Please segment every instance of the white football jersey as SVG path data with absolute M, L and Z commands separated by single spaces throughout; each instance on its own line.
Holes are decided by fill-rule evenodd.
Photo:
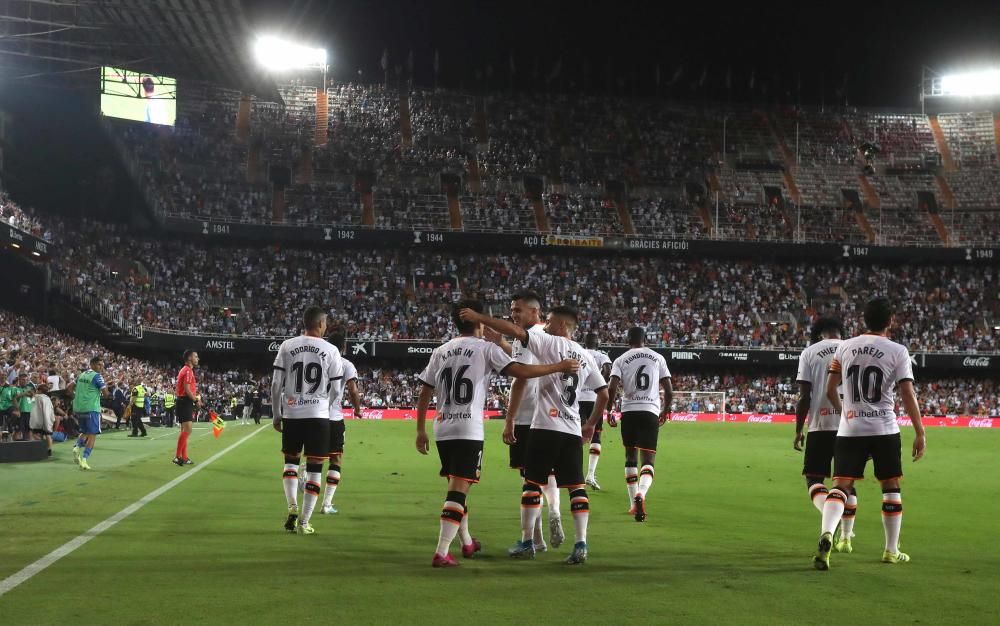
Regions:
M 435 388 L 437 400 L 434 434 L 437 441 L 453 440 L 457 439 L 482 441 L 484 437 L 484 409 L 492 372 L 502 373 L 513 361 L 500 347 L 481 338 L 463 336 L 452 339 L 434 350 L 427 366 L 419 376 L 421 383 Z
M 601 372 L 605 364 L 609 364 L 612 362 L 608 355 L 598 350 L 586 349 L 596 364 L 598 372 Z M 596 401 L 597 394 L 595 389 L 589 385 L 584 385 L 581 389 L 578 398 L 578 402 L 592 402 Z M 590 417 L 584 416 L 584 420 Z M 603 381 L 603 373 L 602 378 Z
M 838 431 L 840 423 L 840 414 L 828 399 L 826 392 L 826 381 L 837 349 L 843 341 L 839 339 L 823 339 L 808 347 L 800 354 L 797 381 L 811 384 L 811 399 L 808 416 L 808 431 Z
M 274 376 L 280 384 L 283 399 L 275 405 L 280 407 L 280 416 L 286 419 L 328 418 L 331 392 L 333 386 L 343 377 L 343 364 L 339 350 L 324 339 L 302 335 L 283 341 L 274 360 Z
M 644 411 L 660 415 L 661 409 L 660 380 L 671 377 L 665 358 L 648 347 L 630 349 L 615 360 L 612 367 L 612 376 L 620 378 L 622 391 L 622 412 L 631 411 Z
M 894 434 L 899 432 L 895 410 L 895 388 L 899 382 L 914 379 L 910 357 L 907 348 L 880 335 L 866 334 L 841 342 L 830 368 L 830 372 L 838 372 L 842 375 L 841 392 L 843 409 L 837 436 L 850 437 Z
M 517 413 L 514 418 L 515 425 L 530 426 L 533 421 L 537 399 L 539 382 L 538 378 L 524 379 L 524 394 Z M 515 340 L 512 344 L 512 351 L 511 356 L 513 360 L 530 365 L 539 363 L 532 353 L 526 351 L 520 340 Z M 539 324 L 527 330 L 532 335 L 539 333 L 545 334 L 543 325 Z
M 567 338 L 555 336 L 542 332 L 530 334 L 524 351 L 534 356 L 535 362 L 545 364 L 556 363 L 566 359 L 573 359 L 579 361 L 580 369 L 575 373 L 559 373 L 538 378 L 538 396 L 531 428 L 557 431 L 577 436 L 582 436 L 578 394 L 582 386 L 588 385 L 597 391 L 607 386 L 592 357 L 577 343 Z
M 344 395 L 347 383 L 352 380 L 356 380 L 358 376 L 356 368 L 352 362 L 346 359 L 342 359 L 343 367 L 343 375 L 341 379 L 334 382 L 331 394 L 329 416 L 330 420 L 335 421 L 344 421 L 343 407 Z

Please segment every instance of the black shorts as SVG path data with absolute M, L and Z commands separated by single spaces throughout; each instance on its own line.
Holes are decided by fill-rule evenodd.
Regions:
M 592 414 L 595 402 L 589 401 L 579 401 L 579 410 L 581 425 L 586 424 L 590 418 Z M 595 427 L 595 438 L 598 433 L 602 432 L 604 420 L 602 415 L 602 419 L 598 421 Z M 599 444 L 599 439 L 594 442 Z
M 509 446 L 509 465 L 511 468 L 523 470 L 525 466 L 525 456 L 527 448 L 527 444 L 531 430 L 529 425 L 515 425 L 514 430 L 515 443 Z
M 890 435 L 864 436 L 858 437 L 837 437 L 835 445 L 834 466 L 834 478 L 844 478 L 856 480 L 863 479 L 866 465 L 869 457 L 873 460 L 875 478 L 881 481 L 903 476 L 901 457 L 901 435 L 897 433 Z
M 657 448 L 659 426 L 657 414 L 645 411 L 627 411 L 622 414 L 621 425 L 621 433 L 623 445 L 627 448 L 634 448 L 655 452 Z
M 53 435 L 52 434 L 52 432 L 47 430 L 41 429 L 31 429 L 31 433 L 38 435 L 47 436 Z
M 807 433 L 802 474 L 807 477 L 826 478 L 831 476 L 831 464 L 834 458 L 837 435 L 837 431 L 811 431 Z
M 306 457 L 326 458 L 329 454 L 330 434 L 330 419 L 323 418 L 288 419 L 282 418 L 282 452 L 289 456 L 299 456 L 304 449 Z
M 133 406 L 131 412 L 131 417 L 134 419 L 142 419 L 145 415 L 145 411 L 144 407 L 139 407 Z
M 28 433 L 30 430 L 30 412 L 21 412 L 19 422 L 19 430 L 24 433 Z
M 193 422 L 195 419 L 194 402 L 187 398 L 178 398 L 176 403 L 175 412 L 177 423 Z
M 344 448 L 346 426 L 344 420 L 330 420 L 329 453 L 330 455 L 343 453 Z
M 436 445 L 441 463 L 440 475 L 444 477 L 456 477 L 472 483 L 478 483 L 480 478 L 483 449 L 483 441 L 458 439 L 454 440 L 437 441 Z
M 558 487 L 571 487 L 584 485 L 584 478 L 582 469 L 583 457 L 582 440 L 580 436 L 546 429 L 532 429 L 526 452 L 524 477 L 527 482 L 542 485 L 547 484 L 549 475 L 554 472 Z

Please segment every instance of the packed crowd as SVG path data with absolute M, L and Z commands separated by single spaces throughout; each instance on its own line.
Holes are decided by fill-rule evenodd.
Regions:
M 52 234 L 42 223 L 30 208 L 23 208 L 13 201 L 5 191 L 0 186 L 0 223 L 8 225 L 48 241 L 52 241 Z
M 451 333 L 448 305 L 461 294 L 477 296 L 502 311 L 511 292 L 528 287 L 544 295 L 549 304 L 567 303 L 581 310 L 581 330 L 598 332 L 603 343 L 622 343 L 622 330 L 635 323 L 646 327 L 653 345 L 797 347 L 807 345 L 809 320 L 821 314 L 843 317 L 851 334 L 859 332 L 857 306 L 878 293 L 893 293 L 896 300 L 898 325 L 893 336 L 913 351 L 1000 352 L 1000 335 L 992 327 L 1000 317 L 1000 299 L 995 266 L 897 266 L 756 262 L 711 259 L 681 260 L 659 257 L 585 257 L 561 255 L 470 254 L 380 250 L 317 251 L 300 249 L 228 248 L 142 238 L 112 226 L 86 222 L 73 230 L 80 235 L 66 241 L 56 267 L 69 289 L 88 292 L 119 308 L 123 318 L 146 326 L 188 331 L 285 337 L 296 332 L 299 311 L 312 302 L 325 302 L 350 336 L 366 340 L 403 339 L 442 339 Z

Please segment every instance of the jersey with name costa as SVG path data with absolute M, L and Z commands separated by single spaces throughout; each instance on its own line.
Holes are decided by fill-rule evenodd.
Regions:
M 343 375 L 341 379 L 333 383 L 333 387 L 331 393 L 329 417 L 333 421 L 344 421 L 343 406 L 344 395 L 347 383 L 352 380 L 356 380 L 358 376 L 356 368 L 352 362 L 346 359 L 342 358 L 343 368 Z
M 901 382 L 913 379 L 911 360 L 907 348 L 880 335 L 866 334 L 842 342 L 838 348 L 829 371 L 840 373 L 842 377 L 841 392 L 843 409 L 837 436 L 848 437 L 883 435 L 899 433 L 895 410 L 895 387 Z
M 599 373 L 604 368 L 605 364 L 611 364 L 612 362 L 608 355 L 598 350 L 591 349 L 587 349 L 587 353 L 592 357 Z M 589 385 L 582 385 L 578 398 L 578 402 L 595 402 L 597 397 L 596 390 Z M 589 418 L 589 416 L 583 416 L 583 420 Z
M 614 361 L 611 374 L 621 379 L 622 393 L 622 412 L 640 411 L 649 412 L 659 415 L 661 411 L 660 390 L 660 380 L 671 377 L 665 358 L 648 347 L 630 349 Z
M 544 376 L 539 378 L 537 401 L 531 428 L 550 430 L 577 436 L 582 435 L 578 394 L 582 386 L 588 385 L 597 390 L 607 387 L 593 359 L 581 345 L 567 338 L 555 336 L 543 332 L 529 334 L 525 351 L 535 358 L 535 362 L 545 364 L 556 363 L 566 359 L 573 359 L 579 362 L 581 368 L 575 373 L 561 373 Z
M 484 437 L 484 410 L 492 371 L 502 373 L 513 361 L 498 345 L 476 337 L 457 337 L 434 350 L 428 364 L 418 378 L 422 383 L 435 389 L 437 400 L 434 434 L 437 441 L 454 440 L 469 440 L 482 441 Z
M 514 419 L 515 425 L 530 426 L 533 421 L 537 400 L 539 380 L 535 378 L 523 380 L 524 390 L 522 399 Z M 527 351 L 520 340 L 515 340 L 512 344 L 511 356 L 513 360 L 530 365 L 539 363 L 531 352 Z M 528 329 L 529 335 L 544 334 L 544 325 L 539 324 Z
M 280 400 L 281 418 L 292 419 L 329 418 L 331 389 L 343 377 L 343 363 L 339 350 L 324 339 L 302 335 L 284 341 L 279 348 L 273 365 L 275 378 L 279 380 L 283 396 Z
M 843 340 L 838 339 L 823 339 L 808 347 L 800 354 L 797 381 L 809 383 L 811 387 L 810 404 L 808 418 L 808 431 L 838 431 L 840 423 L 840 414 L 827 397 L 826 390 L 826 381 L 837 349 Z

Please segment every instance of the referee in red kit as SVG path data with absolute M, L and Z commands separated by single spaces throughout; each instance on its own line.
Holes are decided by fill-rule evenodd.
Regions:
M 178 439 L 176 454 L 173 463 L 180 466 L 193 464 L 187 454 L 187 444 L 196 414 L 196 407 L 200 408 L 204 405 L 197 394 L 196 381 L 193 369 L 199 365 L 199 354 L 192 350 L 185 350 L 184 355 L 185 364 L 181 369 L 177 377 L 176 386 L 176 417 L 181 429 Z

